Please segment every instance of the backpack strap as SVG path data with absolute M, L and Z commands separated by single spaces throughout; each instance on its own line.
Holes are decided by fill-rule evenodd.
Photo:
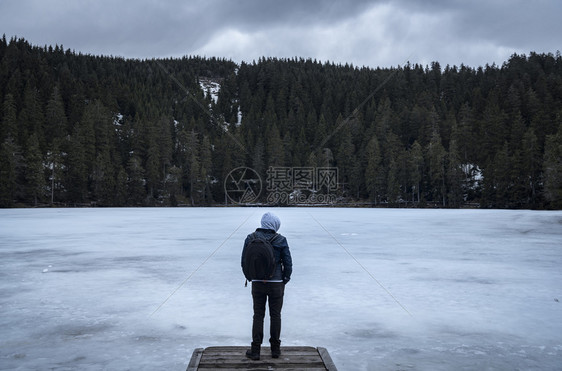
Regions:
M 273 235 L 269 241 L 274 251 L 277 250 L 279 251 L 279 249 L 274 245 L 272 241 L 279 235 L 277 232 Z M 279 261 L 276 260 L 278 259 L 274 259 L 276 265 L 280 263 L 282 261 L 281 258 L 281 254 L 279 257 Z M 274 256 L 275 258 L 275 253 Z
M 271 243 L 272 243 L 272 241 L 279 235 L 276 231 L 272 237 L 267 240 Z M 272 245 L 273 247 L 273 244 Z

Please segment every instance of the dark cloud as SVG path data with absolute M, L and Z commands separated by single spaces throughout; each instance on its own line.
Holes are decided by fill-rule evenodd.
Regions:
M 319 23 L 331 23 L 335 24 L 356 16 L 362 11 L 373 5 L 376 1 L 361 0 L 351 1 L 326 1 L 320 0 L 304 1 L 300 0 L 278 1 L 264 1 L 258 0 L 238 2 L 227 1 L 217 1 L 217 3 L 222 3 L 220 7 L 224 16 L 233 15 L 232 21 L 241 26 L 250 28 L 280 25 L 289 26 L 295 24 L 312 26 Z
M 429 2 L 412 0 L 398 0 L 399 6 L 408 9 L 415 14 L 437 16 L 444 21 L 443 34 L 434 36 L 443 38 L 451 43 L 465 46 L 467 51 L 491 45 L 499 49 L 508 49 L 518 53 L 527 53 L 531 51 L 544 52 L 555 52 L 561 47 L 557 35 L 562 34 L 562 23 L 559 18 L 562 13 L 562 2 L 555 0 L 524 1 L 520 0 L 484 0 L 464 1 L 434 0 Z
M 80 2 L 67 0 L 2 0 L 0 4 L 0 23 L 7 38 L 16 35 L 38 45 L 59 44 L 84 53 L 114 55 L 139 58 L 172 57 L 194 54 L 231 58 L 236 61 L 250 61 L 261 56 L 308 57 L 358 65 L 385 66 L 401 64 L 407 59 L 413 62 L 428 63 L 482 65 L 495 62 L 501 63 L 514 53 L 543 52 L 557 52 L 562 27 L 559 17 L 562 12 L 562 2 L 555 0 L 521 1 L 517 0 L 433 1 L 402 0 L 390 1 L 361 0 L 353 1 L 291 0 L 285 1 L 263 0 L 238 1 L 222 0 L 161 1 L 151 0 L 125 1 L 105 0 Z

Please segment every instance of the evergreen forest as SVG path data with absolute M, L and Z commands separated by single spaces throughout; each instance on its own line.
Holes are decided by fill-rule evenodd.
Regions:
M 224 183 L 234 168 L 253 168 L 265 182 L 270 168 L 334 168 L 338 170 L 337 204 L 380 207 L 454 207 L 562 209 L 562 58 L 560 53 L 513 55 L 500 66 L 494 64 L 477 67 L 409 64 L 382 68 L 360 67 L 299 58 L 287 59 L 268 58 L 237 64 L 227 59 L 195 57 L 143 60 L 81 54 L 58 45 L 40 47 L 18 38 L 7 40 L 5 34 L 0 42 L 0 207 L 66 206 L 202 206 L 229 204 Z M 265 191 L 256 202 L 266 203 Z M 221 87 L 213 93 L 210 83 Z

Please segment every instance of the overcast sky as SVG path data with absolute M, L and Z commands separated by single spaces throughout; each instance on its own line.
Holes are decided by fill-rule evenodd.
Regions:
M 555 53 L 562 48 L 562 0 L 431 0 L 401 0 L 391 1 L 369 0 L 340 1 L 300 0 L 142 0 L 130 1 L 108 0 L 0 0 L 0 30 L 8 39 L 14 36 L 22 37 L 35 45 L 60 45 L 85 54 L 110 55 L 134 58 L 179 57 L 186 55 L 212 56 L 250 62 L 263 56 L 284 58 L 300 57 L 358 66 L 385 67 L 401 65 L 408 61 L 425 65 L 437 60 L 442 66 L 463 64 L 474 67 L 495 63 L 500 65 L 514 53 L 545 52 Z

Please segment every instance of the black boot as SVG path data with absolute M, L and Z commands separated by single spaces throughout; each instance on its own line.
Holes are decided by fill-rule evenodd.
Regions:
M 280 345 L 280 341 L 271 341 L 270 339 L 271 348 L 271 352 L 272 358 L 279 358 L 279 357 L 281 354 Z
M 256 345 L 252 344 L 250 349 L 246 351 L 246 357 L 251 359 L 252 360 L 260 360 L 260 345 Z

